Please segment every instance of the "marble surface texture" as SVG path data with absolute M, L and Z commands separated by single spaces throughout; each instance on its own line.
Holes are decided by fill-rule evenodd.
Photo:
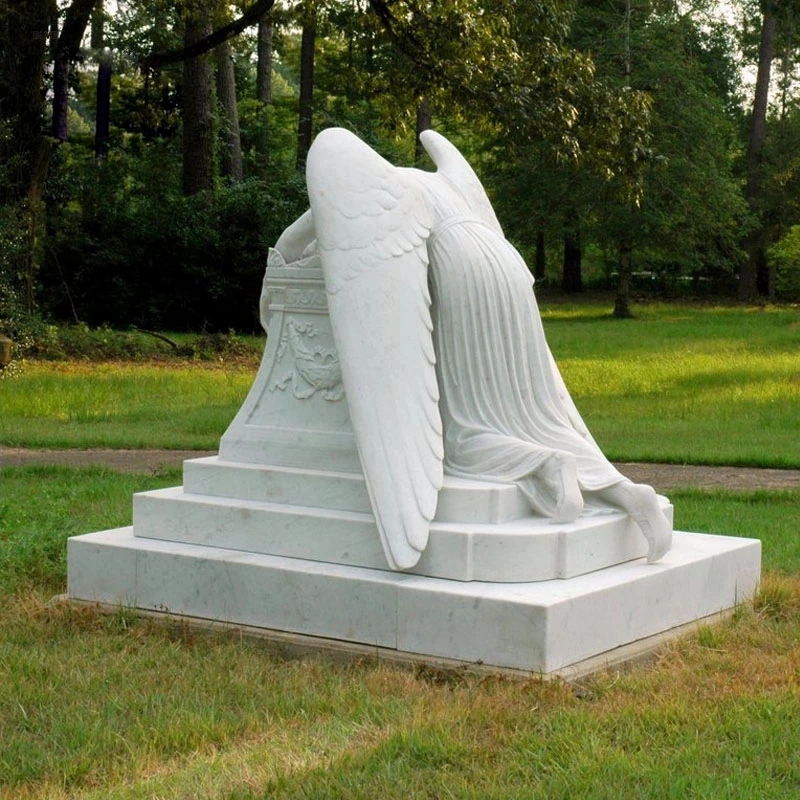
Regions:
M 363 476 L 351 473 L 231 463 L 214 457 L 184 462 L 184 486 L 135 494 L 133 523 L 136 536 L 379 569 L 387 568 Z M 609 510 L 557 525 L 533 514 L 518 486 L 446 476 L 424 556 L 407 572 L 452 580 L 514 582 L 568 578 L 647 555 L 646 544 L 637 527 L 623 511 Z M 671 519 L 672 509 L 665 497 L 660 499 L 665 513 Z
M 436 656 L 542 673 L 555 672 L 585 659 L 728 609 L 752 596 L 760 576 L 760 544 L 757 540 L 675 532 L 675 547 L 656 565 L 641 559 L 570 579 L 522 583 L 461 582 L 387 571 L 135 537 L 131 527 L 74 537 L 69 542 L 69 596 L 75 599 L 136 607 L 148 610 L 374 645 L 421 656 Z

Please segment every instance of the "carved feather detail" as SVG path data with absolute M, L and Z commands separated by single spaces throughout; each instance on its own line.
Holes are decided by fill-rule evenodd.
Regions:
M 425 549 L 442 482 L 443 447 L 430 308 L 427 243 L 433 218 L 413 173 L 390 165 L 352 134 L 341 129 L 328 129 L 317 136 L 306 161 L 308 190 L 328 295 L 331 324 L 341 363 L 342 377 L 371 503 L 389 565 L 398 570 L 412 567 Z

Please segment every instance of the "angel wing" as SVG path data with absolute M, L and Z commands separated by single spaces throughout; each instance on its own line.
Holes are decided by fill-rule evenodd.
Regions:
M 502 236 L 503 231 L 488 197 L 478 177 L 469 163 L 455 146 L 440 134 L 430 129 L 420 133 L 420 141 L 437 167 L 436 176 L 448 179 L 452 186 L 457 189 L 466 200 L 472 211 L 478 214 L 483 222 Z
M 307 158 L 307 186 L 328 295 L 329 312 L 351 418 L 373 510 L 389 565 L 396 570 L 413 567 L 425 549 L 442 482 L 443 447 L 433 346 L 426 242 L 434 221 L 413 171 L 394 167 L 347 130 L 333 128 L 319 133 Z

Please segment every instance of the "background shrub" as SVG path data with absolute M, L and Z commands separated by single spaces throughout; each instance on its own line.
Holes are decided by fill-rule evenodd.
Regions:
M 159 330 L 259 331 L 258 300 L 269 248 L 288 224 L 305 209 L 306 200 L 302 178 L 285 182 L 282 191 L 254 177 L 240 184 L 218 186 L 213 192 L 182 197 L 177 173 L 164 166 L 169 144 L 142 145 L 134 162 L 132 154 L 119 154 L 100 166 L 90 161 L 70 170 L 70 182 L 51 182 L 51 220 L 53 231 L 44 264 L 42 285 L 50 288 L 40 297 L 44 311 L 57 318 L 84 322 L 94 327 L 110 323 L 117 327 L 135 326 Z

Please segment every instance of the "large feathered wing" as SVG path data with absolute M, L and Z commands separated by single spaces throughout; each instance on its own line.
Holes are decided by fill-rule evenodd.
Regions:
M 307 186 L 328 295 L 329 312 L 353 427 L 376 521 L 390 567 L 404 570 L 416 564 L 426 545 L 442 482 L 443 448 L 433 345 L 426 242 L 432 226 L 432 215 L 412 171 L 393 167 L 352 134 L 339 128 L 322 131 L 310 149 L 307 164 Z
M 448 179 L 452 186 L 460 192 L 470 207 L 482 221 L 499 234 L 503 235 L 502 229 L 489 199 L 478 177 L 469 163 L 455 146 L 443 136 L 431 128 L 420 133 L 420 141 L 437 167 L 437 175 Z

